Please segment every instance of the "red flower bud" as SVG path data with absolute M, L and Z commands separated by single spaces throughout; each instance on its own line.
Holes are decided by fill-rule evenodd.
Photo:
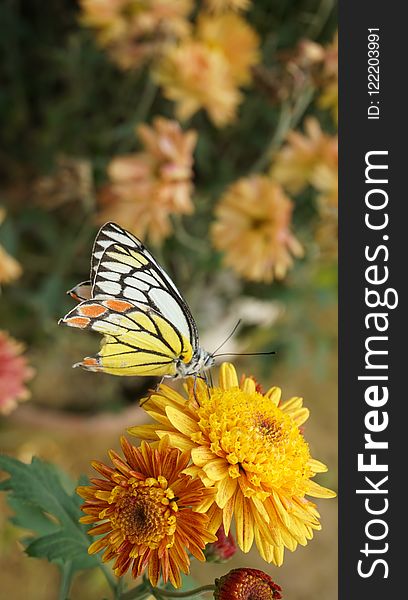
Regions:
M 281 591 L 281 587 L 274 582 L 271 577 L 262 571 L 256 569 L 246 568 L 232 569 L 229 573 L 215 580 L 215 587 L 214 596 L 215 600 L 278 600 L 282 598 Z
M 237 550 L 236 543 L 230 531 L 227 537 L 224 528 L 222 524 L 216 533 L 217 541 L 206 545 L 204 552 L 207 562 L 223 563 L 229 560 L 234 555 Z

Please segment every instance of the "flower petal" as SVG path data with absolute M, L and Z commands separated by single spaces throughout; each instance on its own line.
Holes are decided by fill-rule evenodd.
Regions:
M 264 394 L 266 398 L 269 398 L 275 406 L 278 406 L 281 398 L 281 389 L 278 387 L 272 387 Z
M 207 513 L 207 517 L 210 519 L 207 525 L 208 531 L 215 534 L 218 530 L 223 520 L 223 511 L 219 509 L 219 507 L 214 503 Z
M 315 459 L 310 458 L 308 462 L 308 464 L 314 473 L 320 473 L 327 472 L 328 468 L 325 464 Z
M 234 510 L 235 518 L 237 542 L 242 551 L 246 553 L 251 549 L 254 538 L 254 521 L 252 513 L 250 501 L 244 497 L 242 493 L 237 493 L 235 500 L 235 512 Z
M 308 489 L 306 493 L 311 496 L 319 498 L 334 498 L 337 494 L 333 491 L 320 485 L 315 482 L 310 480 L 308 483 Z
M 191 451 L 191 457 L 194 464 L 200 467 L 204 466 L 207 463 L 216 459 L 216 456 L 209 448 L 202 446 L 196 447 Z
M 166 413 L 171 423 L 175 428 L 186 436 L 190 436 L 194 433 L 198 432 L 199 430 L 197 422 L 179 410 L 171 406 L 166 406 Z
M 232 479 L 227 476 L 222 479 L 219 483 L 217 487 L 216 503 L 221 509 L 225 507 L 226 504 L 230 499 L 235 492 L 237 487 L 237 479 Z
M 169 443 L 170 445 L 183 451 L 190 450 L 195 447 L 195 444 L 188 439 L 183 434 L 175 432 L 171 432 L 164 430 L 156 430 L 157 435 L 160 439 L 167 436 L 169 439 Z
M 224 363 L 220 366 L 219 379 L 219 385 L 223 390 L 227 390 L 239 386 L 238 379 L 236 371 L 234 367 L 231 363 Z
M 157 439 L 156 430 L 158 425 L 154 424 L 150 424 L 146 425 L 129 427 L 127 430 L 128 433 L 140 439 L 149 440 L 153 440 Z
M 228 470 L 229 464 L 224 460 L 226 459 L 218 458 L 207 463 L 203 466 L 203 470 L 209 478 L 215 481 L 219 481 L 227 477 L 228 477 Z
M 242 384 L 241 383 L 241 388 L 245 393 L 252 394 L 256 392 L 256 385 L 254 380 L 250 378 L 245 378 Z

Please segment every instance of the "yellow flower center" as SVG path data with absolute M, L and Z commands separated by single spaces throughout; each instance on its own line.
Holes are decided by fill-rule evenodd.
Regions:
M 229 465 L 229 476 L 238 477 L 244 473 L 251 484 L 265 491 L 276 489 L 283 490 L 289 494 L 302 496 L 306 493 L 309 477 L 313 474 L 308 464 L 310 457 L 309 449 L 296 423 L 289 414 L 274 405 L 271 400 L 256 392 L 248 393 L 237 387 L 226 390 L 211 388 L 210 396 L 203 394 L 200 398 L 200 406 L 198 410 L 200 428 L 201 432 L 192 436 L 195 441 L 202 444 L 209 444 L 210 450 L 219 457 L 225 458 Z
M 158 479 L 150 478 L 142 481 L 130 478 L 128 487 L 117 486 L 112 490 L 109 502 L 115 504 L 115 510 L 110 518 L 114 528 L 119 529 L 126 540 L 134 544 L 147 546 L 152 549 L 157 548 L 164 537 L 173 535 L 176 528 L 176 520 L 177 504 L 174 500 L 174 494 L 171 489 L 167 487 L 167 482 L 163 476 Z M 173 544 L 173 540 L 168 540 L 169 547 Z

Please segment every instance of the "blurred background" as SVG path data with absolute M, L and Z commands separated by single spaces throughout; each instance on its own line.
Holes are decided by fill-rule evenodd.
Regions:
M 211 352 L 224 341 L 240 318 L 242 324 L 223 350 L 240 353 L 276 351 L 275 356 L 239 357 L 233 361 L 240 373 L 255 376 L 264 387 L 281 386 L 284 399 L 301 395 L 312 414 L 304 430 L 313 456 L 329 465 L 329 472 L 318 477 L 321 484 L 336 490 L 337 414 L 337 11 L 334 0 L 95 0 L 3 1 L 0 10 L 1 79 L 0 106 L 2 141 L 0 152 L 0 426 L 1 450 L 28 462 L 34 454 L 58 464 L 76 480 L 80 473 L 91 474 L 90 459 L 104 459 L 109 448 L 116 448 L 124 428 L 147 420 L 137 403 L 155 383 L 155 379 L 117 377 L 74 370 L 70 366 L 98 349 L 98 336 L 58 327 L 56 321 L 75 305 L 65 291 L 88 278 L 93 239 L 100 225 L 111 219 L 143 239 L 188 300 L 201 334 L 201 345 Z M 193 566 L 192 573 L 203 585 L 236 566 L 253 566 L 272 575 L 290 600 L 337 599 L 337 501 L 318 502 L 323 528 L 307 546 L 287 555 L 281 568 L 265 564 L 254 549 L 248 556 L 238 553 L 228 565 Z M 1 497 L 0 560 L 3 598 L 49 600 L 58 597 L 58 571 L 53 565 L 24 556 L 19 539 L 22 534 L 6 520 L 10 512 Z M 104 578 L 94 570 L 77 577 L 72 599 L 110 597 Z

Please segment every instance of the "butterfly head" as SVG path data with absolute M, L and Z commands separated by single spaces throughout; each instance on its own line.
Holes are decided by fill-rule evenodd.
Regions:
M 214 356 L 199 346 L 195 351 L 190 362 L 186 363 L 181 360 L 182 359 L 178 360 L 176 368 L 177 370 L 177 377 L 181 377 L 183 378 L 196 375 L 202 371 L 206 370 L 210 368 L 214 365 L 215 361 Z

